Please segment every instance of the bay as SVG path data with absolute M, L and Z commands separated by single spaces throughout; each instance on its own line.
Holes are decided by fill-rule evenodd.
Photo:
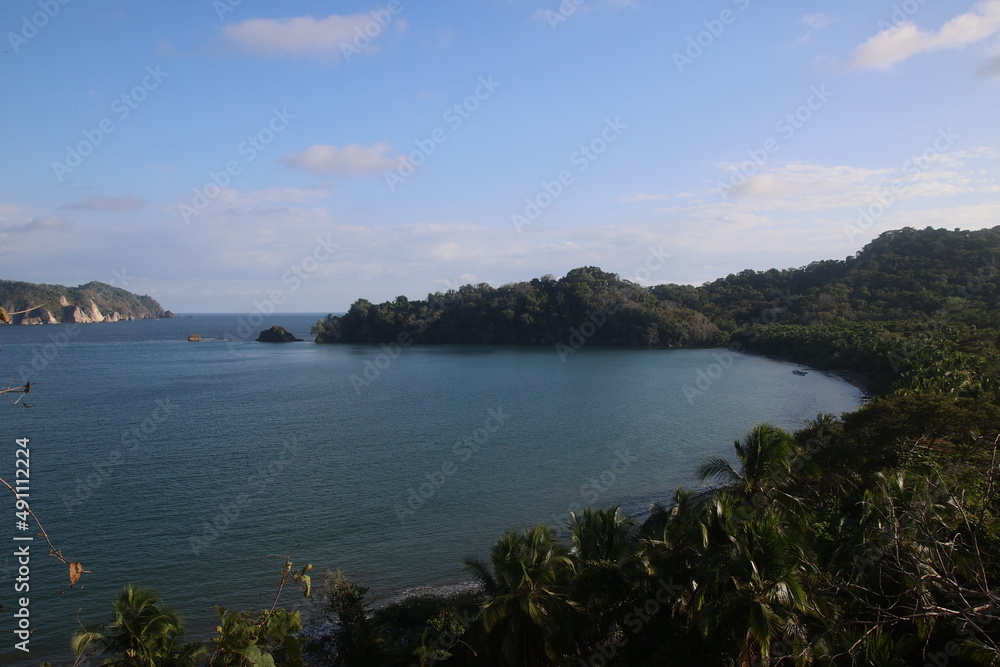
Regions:
M 273 595 L 285 554 L 298 564 L 314 563 L 317 575 L 339 566 L 383 597 L 414 586 L 460 583 L 463 556 L 486 553 L 501 532 L 544 522 L 560 525 L 574 507 L 619 504 L 635 514 L 671 497 L 676 486 L 694 484 L 693 469 L 708 455 L 732 456 L 732 441 L 763 421 L 793 430 L 820 412 L 840 413 L 858 408 L 861 390 L 825 373 L 791 374 L 799 365 L 721 350 L 580 349 L 563 357 L 553 348 L 316 345 L 309 342 L 275 345 L 254 342 L 258 330 L 278 323 L 307 341 L 317 313 L 263 317 L 220 315 L 76 326 L 0 327 L 0 361 L 15 384 L 25 375 L 33 384 L 28 410 L 1 405 L 0 476 L 13 478 L 15 438 L 31 438 L 31 503 L 57 547 L 88 570 L 81 587 L 61 594 L 68 582 L 64 569 L 36 537 L 30 566 L 31 654 L 0 648 L 4 664 L 69 663 L 69 640 L 79 621 L 91 627 L 108 616 L 114 595 L 128 582 L 153 589 L 182 614 L 193 635 L 205 635 L 215 626 L 214 604 L 247 609 Z M 11 547 L 0 558 L 0 603 L 13 610 L 17 564 Z M 8 498 L 4 535 L 15 536 L 13 498 Z M 209 340 L 187 342 L 193 332 Z

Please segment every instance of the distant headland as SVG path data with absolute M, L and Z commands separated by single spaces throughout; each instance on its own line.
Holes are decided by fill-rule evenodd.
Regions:
M 75 287 L 15 281 L 0 280 L 0 309 L 8 315 L 0 319 L 9 319 L 10 324 L 21 325 L 113 322 L 130 320 L 170 318 L 174 317 L 173 313 L 164 309 L 154 298 L 144 295 L 140 296 L 121 288 L 95 281 Z

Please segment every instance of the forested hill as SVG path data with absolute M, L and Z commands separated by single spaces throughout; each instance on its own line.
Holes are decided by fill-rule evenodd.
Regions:
M 30 311 L 9 317 L 13 324 L 85 323 L 172 317 L 156 300 L 148 296 L 140 296 L 121 288 L 95 281 L 75 287 L 14 281 L 0 280 L 0 307 L 10 314 L 30 309 Z
M 380 305 L 361 299 L 343 316 L 329 316 L 314 327 L 318 342 L 392 343 L 402 335 L 407 342 L 435 343 L 611 345 L 667 347 L 722 344 L 751 324 L 778 322 L 802 324 L 887 321 L 925 319 L 945 309 L 953 322 L 999 327 L 997 273 L 1000 266 L 1000 227 L 977 231 L 908 228 L 885 232 L 855 255 L 844 260 L 818 261 L 797 269 L 740 272 L 701 286 L 665 285 L 646 288 L 594 267 L 576 268 L 559 280 L 549 276 L 496 288 L 483 284 L 430 294 L 426 300 L 411 301 L 401 296 Z
M 317 342 L 392 342 L 404 334 L 408 342 L 431 343 L 546 345 L 569 341 L 576 334 L 581 344 L 634 346 L 714 345 L 727 337 L 703 315 L 675 303 L 661 302 L 650 290 L 593 267 L 573 269 L 561 280 L 549 276 L 495 288 L 485 284 L 463 286 L 456 290 L 428 295 L 427 300 L 411 301 L 401 295 L 395 301 L 376 305 L 362 299 L 353 304 L 348 313 L 339 317 L 329 316 L 316 326 Z
M 926 318 L 942 310 L 948 310 L 951 320 L 977 324 L 1000 325 L 997 310 L 999 290 L 996 278 L 1000 272 L 1000 231 L 999 227 L 975 231 L 907 228 L 885 232 L 852 257 L 841 260 L 818 261 L 797 269 L 758 271 L 746 270 L 698 287 L 670 285 L 656 286 L 652 291 L 660 299 L 674 301 L 704 313 L 725 329 L 731 330 L 755 321 L 778 300 L 784 308 L 778 319 L 787 323 L 809 324 L 819 322 L 883 321 Z

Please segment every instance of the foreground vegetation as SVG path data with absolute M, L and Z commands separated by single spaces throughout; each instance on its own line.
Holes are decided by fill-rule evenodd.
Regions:
M 489 553 L 464 562 L 478 587 L 456 596 L 419 596 L 372 609 L 365 586 L 334 571 L 320 588 L 317 616 L 337 622 L 334 633 L 306 642 L 299 634 L 302 617 L 273 603 L 269 610 L 239 613 L 219 609 L 220 623 L 208 645 L 184 642 L 182 621 L 151 593 L 126 589 L 116 601 L 114 617 L 102 628 L 80 634 L 75 643 L 81 654 L 114 665 L 609 665 L 937 665 L 1000 665 L 1000 467 L 1000 357 L 995 274 L 1000 238 L 997 229 L 971 233 L 903 230 L 882 236 L 852 261 L 814 264 L 800 272 L 745 272 L 699 288 L 663 286 L 647 290 L 595 270 L 581 269 L 560 281 L 541 279 L 532 289 L 476 287 L 453 295 L 451 309 L 424 312 L 427 303 L 355 304 L 350 314 L 320 323 L 319 338 L 379 341 L 407 326 L 434 339 L 492 313 L 494 336 L 511 320 L 538 324 L 514 335 L 515 342 L 559 342 L 559 322 L 571 322 L 610 294 L 629 296 L 631 307 L 621 307 L 587 344 L 627 340 L 666 341 L 669 325 L 702 332 L 669 340 L 729 343 L 730 349 L 774 354 L 819 366 L 867 372 L 877 393 L 861 410 L 843 416 L 821 415 L 795 434 L 762 423 L 734 443 L 733 457 L 707 459 L 700 468 L 701 486 L 677 490 L 670 506 L 656 507 L 641 521 L 612 508 L 589 508 L 572 518 L 569 541 L 560 540 L 554 526 L 539 525 L 501 535 Z M 522 311 L 517 299 L 536 295 L 565 309 L 549 317 Z M 794 278 L 801 299 L 770 297 L 765 292 Z M 281 583 L 310 583 L 286 561 Z M 647 320 L 637 303 L 675 319 Z M 497 309 L 509 298 L 514 318 Z

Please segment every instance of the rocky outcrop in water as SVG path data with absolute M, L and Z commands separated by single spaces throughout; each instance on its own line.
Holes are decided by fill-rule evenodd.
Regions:
M 256 342 L 280 343 L 295 342 L 300 342 L 303 340 L 298 338 L 280 326 L 272 326 L 270 329 L 261 331 Z

